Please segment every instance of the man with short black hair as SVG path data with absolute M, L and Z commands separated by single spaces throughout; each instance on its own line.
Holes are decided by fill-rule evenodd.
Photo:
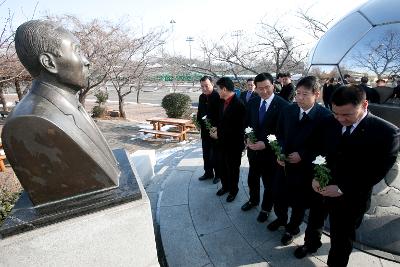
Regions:
M 364 90 L 356 86 L 342 86 L 335 91 L 332 96 L 332 109 L 335 119 L 328 120 L 324 126 L 325 132 L 323 136 L 323 148 L 326 155 L 327 166 L 331 171 L 331 180 L 328 186 L 321 188 L 320 184 L 314 179 L 312 183 L 313 190 L 324 197 L 326 208 L 329 214 L 331 246 L 328 257 L 328 266 L 346 266 L 352 250 L 352 245 L 355 238 L 356 229 L 360 226 L 364 214 L 369 208 L 373 186 L 384 178 L 395 162 L 399 151 L 400 135 L 399 129 L 392 124 L 368 112 L 368 103 Z M 295 250 L 295 256 L 300 258 L 311 252 L 307 244 Z
M 257 94 L 255 91 L 255 87 L 254 80 L 253 78 L 249 78 L 248 80 L 247 78 L 247 84 L 246 82 L 247 90 L 242 92 L 241 91 L 240 98 L 244 104 L 248 103 L 250 99 L 251 99 L 258 95 Z
M 279 96 L 289 102 L 293 102 L 293 101 L 295 94 L 295 88 L 293 84 L 292 85 L 291 77 L 290 73 L 282 73 L 281 76 L 282 84 L 282 88 L 279 94 Z
M 311 197 L 314 194 L 310 185 L 313 178 L 313 166 L 312 162 L 318 154 L 316 141 L 322 130 L 321 123 L 329 116 L 331 116 L 331 112 L 316 102 L 320 94 L 320 86 L 315 76 L 308 76 L 301 79 L 296 86 L 296 102 L 284 108 L 278 120 L 277 134 L 277 138 L 282 148 L 282 153 L 288 157 L 286 161 L 277 161 L 280 166 L 277 173 L 276 187 L 274 189 L 275 196 L 274 209 L 277 219 L 268 225 L 269 231 L 276 231 L 281 226 L 285 226 L 285 232 L 280 242 L 284 245 L 289 245 L 293 240 L 294 236 L 300 232 L 299 227 L 303 220 L 306 208 L 309 208 Z M 288 224 L 288 207 L 292 208 L 291 216 Z
M 256 90 L 259 96 L 252 99 L 247 105 L 246 127 L 252 127 L 257 140 L 254 144 L 249 140 L 246 141 L 247 147 L 247 154 L 250 166 L 248 176 L 248 182 L 250 198 L 241 208 L 243 211 L 247 211 L 259 205 L 260 199 L 260 178 L 262 178 L 264 189 L 261 210 L 256 220 L 262 223 L 266 221 L 273 207 L 273 192 L 272 190 L 276 167 L 276 157 L 269 144 L 267 137 L 271 134 L 276 134 L 277 123 L 279 115 L 284 107 L 288 105 L 287 101 L 274 94 L 273 77 L 268 73 L 260 73 L 255 78 Z
M 221 169 L 221 182 L 222 186 L 218 191 L 216 195 L 221 196 L 229 192 L 226 202 L 232 202 L 235 198 L 239 190 L 238 186 L 242 151 L 244 148 L 244 121 L 246 112 L 244 104 L 239 100 L 234 91 L 234 85 L 231 79 L 227 77 L 222 77 L 217 82 L 218 92 L 222 100 L 219 107 L 220 112 L 218 125 L 216 129 L 211 132 L 211 136 L 217 140 L 219 148 L 219 162 Z
M 366 92 L 366 98 L 369 102 L 370 103 L 379 103 L 380 101 L 380 97 L 376 89 L 372 88 L 368 86 L 368 77 L 364 76 L 363 76 L 360 81 L 361 81 L 360 87 Z
M 217 162 L 217 155 L 218 151 L 216 142 L 212 137 L 211 139 L 209 131 L 206 127 L 205 120 L 206 118 L 212 126 L 216 126 L 218 124 L 219 114 L 219 108 L 220 98 L 218 92 L 214 90 L 212 77 L 208 76 L 203 76 L 200 80 L 201 87 L 202 93 L 199 97 L 199 102 L 197 114 L 197 120 L 201 128 L 201 133 L 202 145 L 204 168 L 204 174 L 198 179 L 201 181 L 208 179 L 213 179 L 214 184 L 218 183 L 220 174 Z

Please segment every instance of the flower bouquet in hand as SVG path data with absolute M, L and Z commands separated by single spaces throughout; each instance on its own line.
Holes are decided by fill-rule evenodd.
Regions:
M 201 128 L 199 123 L 197 119 L 197 114 L 195 113 L 193 113 L 191 114 L 192 122 L 195 126 L 197 130 L 201 130 L 199 129 Z
M 257 141 L 257 139 L 255 135 L 254 131 L 251 127 L 247 127 L 245 130 L 245 134 L 246 136 L 252 144 L 256 143 Z
M 319 184 L 321 188 L 322 188 L 326 187 L 331 179 L 330 170 L 328 167 L 327 169 L 325 157 L 324 157 L 320 155 L 316 157 L 316 159 L 311 163 L 315 164 L 314 168 L 315 174 L 315 180 L 318 181 Z
M 212 126 L 210 121 L 207 117 L 207 115 L 206 115 L 202 117 L 203 122 L 204 121 L 206 129 L 209 131 L 210 131 L 210 129 L 214 126 Z
M 269 144 L 277 157 L 278 160 L 280 161 L 284 161 L 286 160 L 286 156 L 282 153 L 282 149 L 277 140 L 276 136 L 274 135 L 268 135 L 267 139 Z

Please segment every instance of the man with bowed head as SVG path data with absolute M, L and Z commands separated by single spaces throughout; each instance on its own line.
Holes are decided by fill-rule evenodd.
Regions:
M 219 157 L 219 162 L 221 169 L 221 181 L 222 187 L 218 190 L 217 195 L 221 196 L 229 192 L 226 201 L 231 203 L 235 198 L 239 190 L 238 186 L 240 170 L 241 158 L 242 152 L 244 148 L 244 122 L 246 111 L 244 105 L 234 91 L 234 85 L 231 79 L 227 77 L 222 77 L 217 81 L 218 91 L 221 98 L 219 109 L 219 122 L 216 130 L 210 132 L 213 138 L 218 140 Z
M 284 107 L 288 105 L 288 102 L 274 94 L 274 90 L 273 77 L 268 73 L 262 73 L 255 76 L 256 91 L 259 95 L 249 101 L 246 107 L 247 112 L 246 121 L 246 127 L 251 127 L 257 140 L 254 144 L 248 139 L 246 140 L 247 152 L 250 167 L 248 175 L 248 182 L 250 198 L 241 208 L 243 211 L 247 211 L 259 205 L 260 199 L 260 179 L 261 177 L 264 185 L 264 190 L 261 208 L 261 211 L 257 217 L 257 221 L 262 222 L 266 221 L 273 206 L 273 190 L 272 190 L 276 167 L 276 157 L 268 143 L 267 137 L 271 134 L 276 134 L 277 123 L 279 115 Z
M 206 126 L 206 120 L 213 126 L 217 126 L 219 117 L 219 110 L 220 98 L 218 92 L 214 90 L 213 81 L 210 76 L 205 76 L 200 79 L 201 88 L 203 93 L 199 96 L 199 102 L 197 116 L 197 120 L 201 128 L 201 133 L 202 145 L 204 168 L 204 174 L 198 179 L 201 181 L 209 179 L 213 179 L 214 184 L 218 183 L 220 175 L 218 166 L 217 161 L 217 141 L 210 137 L 210 130 Z
M 396 126 L 368 112 L 368 104 L 365 91 L 361 88 L 353 85 L 339 87 L 331 96 L 333 117 L 325 123 L 322 143 L 324 156 L 326 155 L 327 166 L 331 171 L 331 179 L 328 185 L 322 188 L 316 179 L 312 181 L 312 189 L 324 197 L 324 204 L 329 216 L 331 246 L 328 257 L 328 266 L 347 266 L 357 228 L 361 225 L 364 213 L 369 210 L 373 186 L 384 178 L 395 162 L 399 151 L 400 131 Z M 306 232 L 306 244 L 295 251 L 295 256 L 299 258 L 303 257 L 310 252 L 309 247 L 318 248 L 319 239 L 309 240 L 308 235 L 317 232 L 321 232 L 323 225 L 323 219 L 318 218 L 318 222 L 309 223 Z M 313 229 L 308 229 L 309 225 L 313 225 Z
M 285 226 L 285 232 L 281 240 L 282 245 L 289 245 L 293 240 L 294 236 L 300 232 L 300 226 L 303 220 L 306 208 L 309 206 L 311 197 L 314 194 L 310 185 L 313 178 L 313 166 L 312 162 L 319 153 L 316 148 L 319 144 L 316 141 L 322 130 L 322 122 L 331 116 L 331 112 L 316 102 L 320 94 L 320 86 L 315 76 L 308 76 L 301 79 L 296 86 L 296 94 L 295 98 L 296 102 L 284 108 L 278 121 L 277 133 L 277 137 L 282 149 L 282 153 L 288 157 L 286 161 L 277 161 L 280 166 L 277 177 L 276 186 L 274 190 L 275 198 L 274 209 L 277 219 L 268 225 L 268 229 L 275 232 L 281 226 Z M 292 208 L 290 219 L 288 224 L 288 207 Z

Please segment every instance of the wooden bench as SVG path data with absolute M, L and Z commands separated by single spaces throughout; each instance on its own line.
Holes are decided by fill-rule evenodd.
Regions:
M 170 132 L 158 130 L 154 130 L 142 129 L 138 131 L 140 132 L 154 134 L 154 137 L 157 138 L 160 136 L 169 136 L 175 138 L 177 138 L 180 142 L 183 138 L 183 133 L 179 132 Z
M 6 158 L 6 156 L 4 155 L 0 155 L 0 172 L 4 172 L 6 169 L 4 162 L 4 161 Z
M 150 122 L 153 126 L 153 130 L 141 130 L 141 132 L 154 133 L 155 137 L 156 138 L 163 135 L 167 136 L 171 136 L 175 138 L 177 138 L 181 141 L 186 140 L 187 138 L 187 133 L 190 129 L 190 125 L 193 124 L 191 120 L 184 119 L 168 118 L 154 117 L 146 120 L 146 121 Z M 161 128 L 165 125 L 172 125 L 177 127 L 178 131 L 179 132 L 172 132 L 162 131 Z

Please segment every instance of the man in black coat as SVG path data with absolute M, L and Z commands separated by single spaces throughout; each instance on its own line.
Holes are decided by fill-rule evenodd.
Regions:
M 295 94 L 295 88 L 293 84 L 292 85 L 291 77 L 290 73 L 283 73 L 282 75 L 281 73 L 282 86 L 279 96 L 286 100 L 286 101 L 293 102 L 293 101 Z
M 249 78 L 248 80 L 247 78 L 247 84 L 246 82 L 247 90 L 242 92 L 241 92 L 240 96 L 240 100 L 246 105 L 251 99 L 257 96 L 255 89 L 254 79 L 253 78 Z
M 380 103 L 380 98 L 379 94 L 375 88 L 372 88 L 368 86 L 368 77 L 363 76 L 361 79 L 360 87 L 366 92 L 366 99 L 367 99 L 369 103 Z
M 346 266 L 351 252 L 356 229 L 360 226 L 364 214 L 369 208 L 371 195 L 373 186 L 384 178 L 395 162 L 399 151 L 400 135 L 399 129 L 390 123 L 369 113 L 367 109 L 368 103 L 364 89 L 354 86 L 338 88 L 332 95 L 332 110 L 336 119 L 329 120 L 325 126 L 326 132 L 323 136 L 325 139 L 323 143 L 328 167 L 331 171 L 332 178 L 328 186 L 322 189 L 317 181 L 313 180 L 312 184 L 313 190 L 324 196 L 327 212 L 329 213 L 331 246 L 328 257 L 328 266 Z M 301 246 L 298 250 L 304 251 Z
M 327 109 L 331 109 L 331 105 L 330 100 L 332 94 L 334 90 L 338 88 L 340 86 L 337 81 L 337 78 L 333 77 L 332 77 L 325 83 L 323 87 L 322 96 L 324 104 Z
M 217 81 L 218 91 L 221 98 L 220 107 L 220 117 L 218 125 L 216 129 L 211 131 L 211 136 L 217 140 L 219 149 L 219 162 L 221 169 L 221 179 L 222 187 L 218 190 L 217 195 L 221 196 L 228 192 L 229 194 L 226 200 L 228 202 L 232 202 L 235 198 L 239 190 L 238 186 L 241 160 L 242 151 L 244 148 L 244 123 L 246 111 L 244 105 L 236 95 L 234 91 L 234 85 L 231 79 L 223 77 Z
M 213 88 L 212 78 L 209 76 L 205 76 L 200 79 L 201 88 L 203 93 L 199 96 L 199 102 L 197 116 L 197 120 L 201 128 L 202 149 L 203 153 L 204 169 L 205 173 L 198 179 L 200 180 L 213 179 L 213 183 L 216 184 L 219 180 L 220 176 L 217 161 L 217 147 L 216 140 L 210 137 L 209 131 L 206 126 L 204 117 L 210 122 L 212 126 L 216 126 L 218 122 L 219 114 L 219 108 L 220 98 L 218 92 L 215 90 Z
M 310 198 L 313 193 L 311 186 L 310 187 L 313 177 L 313 166 L 312 162 L 319 153 L 315 148 L 315 141 L 322 131 L 321 122 L 331 115 L 330 111 L 317 103 L 316 101 L 320 95 L 320 86 L 317 80 L 314 76 L 308 76 L 301 79 L 296 86 L 296 102 L 284 108 L 278 122 L 277 134 L 277 138 L 282 148 L 282 152 L 288 157 L 285 162 L 277 160 L 280 166 L 277 177 L 277 182 L 273 192 L 276 194 L 274 209 L 277 219 L 268 225 L 268 230 L 275 231 L 281 226 L 285 226 L 285 232 L 281 240 L 282 245 L 289 245 L 293 240 L 294 236 L 300 232 L 299 227 L 303 220 L 306 208 L 308 207 Z M 292 209 L 289 223 L 287 225 L 289 205 Z
M 261 211 L 257 218 L 260 223 L 266 221 L 273 206 L 273 194 L 272 189 L 276 166 L 276 157 L 268 143 L 267 137 L 271 134 L 275 135 L 276 131 L 278 118 L 283 108 L 287 106 L 289 102 L 274 94 L 274 90 L 273 77 L 268 73 L 260 73 L 255 78 L 256 90 L 259 96 L 250 100 L 247 106 L 246 126 L 252 128 L 258 141 L 253 144 L 247 139 L 247 153 L 250 167 L 248 177 L 248 183 L 250 194 L 250 199 L 240 208 L 244 211 L 247 211 L 259 204 L 260 200 L 260 176 L 264 185 L 263 202 L 262 200 Z

